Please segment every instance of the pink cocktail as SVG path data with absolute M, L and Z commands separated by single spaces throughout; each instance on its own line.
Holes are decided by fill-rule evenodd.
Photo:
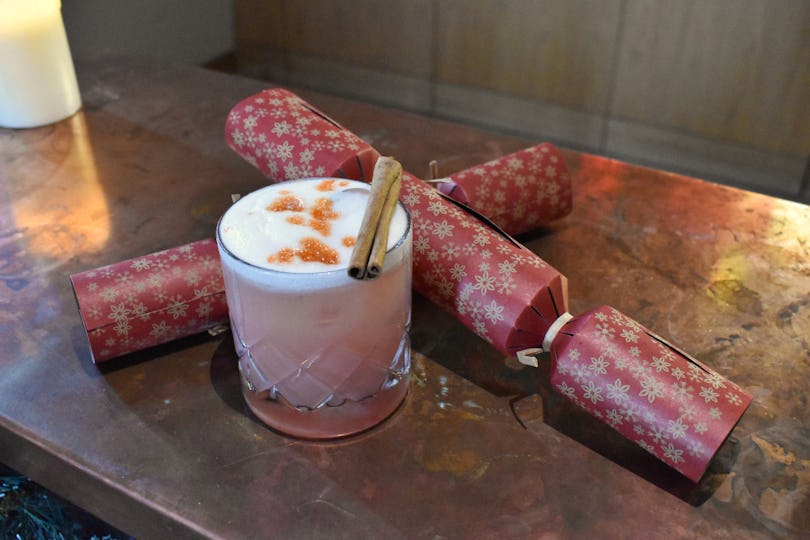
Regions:
M 364 183 L 334 179 L 308 179 L 269 186 L 243 197 L 228 210 L 218 224 L 217 234 L 229 311 L 245 399 L 251 410 L 270 427 L 295 436 L 316 439 L 340 437 L 363 431 L 386 419 L 397 409 L 407 393 L 410 370 L 409 330 L 411 303 L 411 220 L 403 205 L 398 204 L 392 221 L 383 273 L 375 280 L 359 281 L 348 277 L 347 266 L 363 215 L 370 186 Z

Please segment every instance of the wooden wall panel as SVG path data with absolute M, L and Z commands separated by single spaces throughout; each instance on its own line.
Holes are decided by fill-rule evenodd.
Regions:
M 810 139 L 810 0 L 234 0 L 238 69 L 244 74 L 446 117 L 592 151 L 787 196 L 808 192 L 807 168 Z
M 247 41 L 257 41 L 287 52 L 354 64 L 361 66 L 405 75 L 430 78 L 433 62 L 432 40 L 433 24 L 433 0 L 410 0 L 406 2 L 393 2 L 389 0 L 354 0 L 350 1 L 316 0 L 299 1 L 293 0 L 236 0 L 238 18 L 255 17 L 253 21 L 237 24 L 237 39 L 243 37 Z M 261 25 L 266 25 L 269 30 L 267 35 L 262 35 Z
M 607 107 L 620 12 L 620 0 L 499 0 L 483 2 L 472 2 L 465 0 L 438 0 L 437 82 L 476 87 L 527 99 L 547 101 L 581 110 L 603 112 Z
M 649 0 L 628 0 L 612 114 L 646 124 L 686 131 L 710 138 L 797 155 L 810 154 L 810 2 L 804 0 L 683 0 L 672 2 Z
M 287 46 L 288 39 L 286 34 L 284 18 L 284 0 L 234 0 L 234 31 L 238 50 L 247 45 L 255 45 L 259 44 L 281 49 Z

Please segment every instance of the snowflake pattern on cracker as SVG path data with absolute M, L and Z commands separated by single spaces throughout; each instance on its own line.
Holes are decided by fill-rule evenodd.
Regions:
M 409 210 L 413 219 L 414 288 L 438 305 L 454 313 L 459 320 L 478 335 L 507 355 L 541 341 L 550 324 L 558 317 L 548 291 L 553 290 L 560 296 L 565 296 L 565 278 L 536 255 L 521 245 L 509 240 L 484 223 L 474 218 L 422 181 L 405 172 L 403 179 L 401 200 Z
M 484 214 L 508 234 L 521 234 L 565 216 L 570 213 L 572 206 L 571 183 L 565 163 L 556 147 L 548 143 L 542 143 L 450 175 L 445 181 L 436 185 L 440 191 Z
M 551 383 L 558 392 L 695 482 L 699 480 L 712 457 L 751 402 L 751 396 L 735 384 L 665 341 L 635 321 L 611 307 L 604 306 L 574 318 L 562 328 L 551 346 Z
M 204 240 L 72 275 L 71 279 L 95 364 L 118 356 L 206 331 L 228 321 L 228 316 L 220 263 L 215 240 Z
M 225 135 L 227 144 L 271 180 L 280 181 L 309 177 L 338 177 L 369 181 L 379 153 L 358 137 L 290 91 L 279 88 L 271 88 L 247 98 L 232 108 L 226 120 Z

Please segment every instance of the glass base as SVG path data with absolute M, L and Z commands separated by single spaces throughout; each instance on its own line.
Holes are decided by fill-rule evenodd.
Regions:
M 341 438 L 360 433 L 377 425 L 391 416 L 405 399 L 409 386 L 409 374 L 396 381 L 394 385 L 383 388 L 374 395 L 360 401 L 347 400 L 337 406 L 326 405 L 315 409 L 298 409 L 282 399 L 270 399 L 267 392 L 256 393 L 250 389 L 242 377 L 242 392 L 248 407 L 260 420 L 273 429 L 285 434 L 300 438 L 317 440 Z

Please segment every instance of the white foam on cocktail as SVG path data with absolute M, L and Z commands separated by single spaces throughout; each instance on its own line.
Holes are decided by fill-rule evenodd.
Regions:
M 350 180 L 317 178 L 271 185 L 244 196 L 231 206 L 222 218 L 218 230 L 221 243 L 235 257 L 252 266 L 242 268 L 240 273 L 255 274 L 253 279 L 264 281 L 262 274 L 267 270 L 291 275 L 273 280 L 273 288 L 321 288 L 342 283 L 354 246 L 344 245 L 343 238 L 357 238 L 371 187 L 365 183 Z M 303 238 L 314 238 L 337 252 L 337 262 L 329 264 L 318 261 L 310 262 L 294 257 L 288 262 L 269 261 L 269 257 L 285 249 L 297 250 Z M 319 200 L 326 198 L 332 201 L 332 209 L 339 215 L 328 222 L 331 230 L 327 236 L 304 224 L 293 224 L 287 218 L 298 216 L 306 222 Z M 389 250 L 402 240 L 408 226 L 407 212 L 399 204 L 391 221 L 388 243 Z M 271 211 L 267 208 L 284 196 L 294 196 L 304 206 L 302 211 Z M 317 189 L 328 180 L 333 180 L 331 192 Z M 316 282 L 306 276 L 314 273 L 323 274 L 336 273 L 333 277 L 322 275 Z

